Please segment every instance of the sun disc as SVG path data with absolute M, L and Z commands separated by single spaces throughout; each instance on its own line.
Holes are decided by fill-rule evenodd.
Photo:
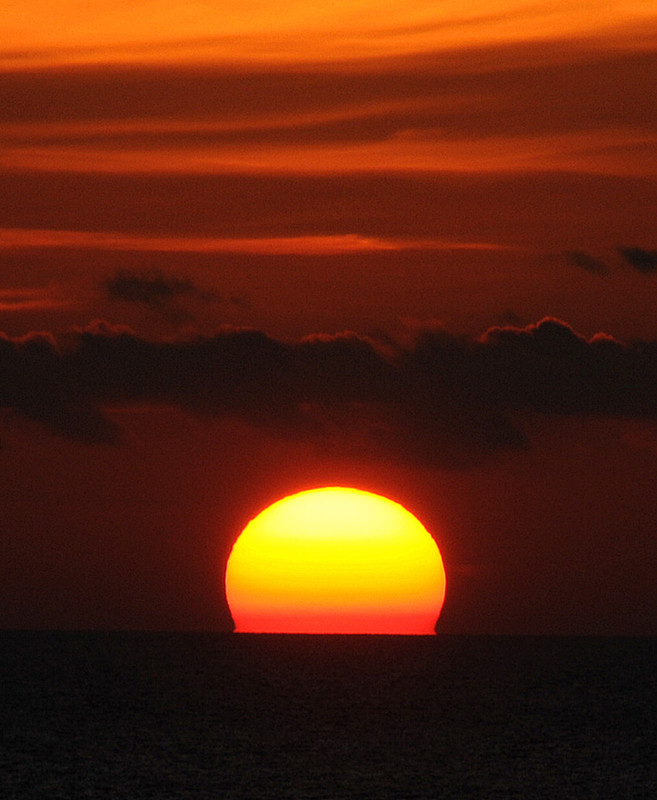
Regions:
M 401 505 L 383 496 L 348 487 L 325 487 L 290 495 L 270 505 L 248 523 L 234 544 L 226 568 L 226 595 L 237 632 L 432 634 L 443 604 L 445 592 L 445 574 L 441 555 L 434 540 L 418 519 Z

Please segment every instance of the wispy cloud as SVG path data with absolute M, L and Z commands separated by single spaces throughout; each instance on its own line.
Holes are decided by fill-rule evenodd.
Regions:
M 69 308 L 72 304 L 70 300 L 66 300 L 59 296 L 53 291 L 52 287 L 36 288 L 0 289 L 0 313 L 6 313 L 30 311 L 39 311 L 56 310 Z
M 34 247 L 156 252 L 235 253 L 249 254 L 324 255 L 359 252 L 413 250 L 495 250 L 514 249 L 500 244 L 485 242 L 465 242 L 431 239 L 391 239 L 363 236 L 357 234 L 307 235 L 287 237 L 232 238 L 152 236 L 143 236 L 110 232 L 15 229 L 0 229 L 0 248 L 21 248 Z
M 657 102 L 651 80 L 657 61 L 656 49 L 594 51 L 562 41 L 548 47 L 531 42 L 507 48 L 489 45 L 470 52 L 436 53 L 330 65 L 298 65 L 287 68 L 230 68 L 224 65 L 80 67 L 63 70 L 17 70 L 4 75 L 0 95 L 0 165 L 13 169 L 131 172 L 181 172 L 196 173 L 280 171 L 289 173 L 356 172 L 379 169 L 436 171 L 579 170 L 617 174 L 655 174 Z

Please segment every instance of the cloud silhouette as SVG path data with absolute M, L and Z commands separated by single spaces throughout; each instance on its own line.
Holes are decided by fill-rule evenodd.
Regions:
M 146 273 L 139 273 L 123 270 L 116 273 L 106 281 L 105 286 L 109 299 L 125 301 L 158 307 L 171 301 L 177 297 L 188 294 L 199 294 L 199 291 L 190 280 L 173 277 L 165 277 L 161 271 L 154 271 Z
M 566 253 L 567 260 L 573 265 L 594 274 L 601 275 L 607 274 L 608 268 L 605 262 L 600 259 L 590 255 L 584 251 L 570 251 Z
M 657 250 L 648 250 L 637 247 L 618 247 L 619 253 L 630 266 L 645 274 L 649 274 L 657 272 Z
M 137 304 L 158 312 L 173 321 L 192 320 L 194 304 L 215 302 L 222 299 L 216 292 L 202 289 L 191 280 L 187 278 L 166 275 L 159 270 L 139 272 L 128 270 L 120 270 L 107 279 L 102 285 L 109 301 Z M 231 298 L 229 302 L 239 305 L 245 304 L 244 298 Z
M 479 339 L 460 337 L 438 328 L 421 330 L 412 345 L 392 347 L 352 333 L 316 336 L 286 343 L 253 329 L 225 329 L 210 337 L 156 341 L 145 339 L 128 330 L 99 322 L 73 333 L 64 345 L 47 333 L 18 338 L 0 337 L 0 404 L 38 421 L 61 435 L 89 442 L 116 442 L 119 431 L 106 412 L 126 404 L 169 404 L 198 414 L 237 416 L 279 437 L 314 437 L 341 453 L 409 459 L 433 464 L 465 466 L 499 449 L 526 447 L 529 442 L 517 419 L 520 410 L 555 415 L 614 416 L 653 419 L 657 414 L 657 342 L 622 343 L 602 334 L 587 340 L 560 320 L 548 318 L 532 326 L 491 328 Z

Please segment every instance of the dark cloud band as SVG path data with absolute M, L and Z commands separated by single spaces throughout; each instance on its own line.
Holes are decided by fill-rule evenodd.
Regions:
M 321 438 L 348 452 L 402 458 L 437 464 L 465 465 L 494 450 L 526 446 L 526 438 L 515 417 L 518 411 L 532 411 L 546 414 L 653 418 L 657 412 L 657 342 L 625 344 L 602 334 L 587 341 L 558 319 L 546 319 L 534 326 L 493 328 L 479 339 L 460 338 L 440 329 L 422 329 L 411 347 L 384 346 L 357 334 L 321 335 L 290 343 L 251 329 L 224 329 L 212 337 L 163 341 L 146 340 L 127 329 L 113 328 L 102 322 L 75 332 L 68 341 L 56 341 L 49 333 L 0 340 L 0 404 L 39 421 L 61 435 L 91 442 L 114 442 L 120 434 L 107 411 L 127 404 L 169 404 L 198 414 L 235 416 L 262 427 L 272 435 Z

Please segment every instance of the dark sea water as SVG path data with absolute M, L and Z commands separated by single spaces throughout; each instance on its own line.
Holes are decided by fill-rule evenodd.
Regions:
M 469 637 L 291 636 L 177 633 L 6 633 L 1 634 L 2 747 L 0 751 L 0 798 L 302 798 L 552 798 L 657 798 L 657 639 Z

